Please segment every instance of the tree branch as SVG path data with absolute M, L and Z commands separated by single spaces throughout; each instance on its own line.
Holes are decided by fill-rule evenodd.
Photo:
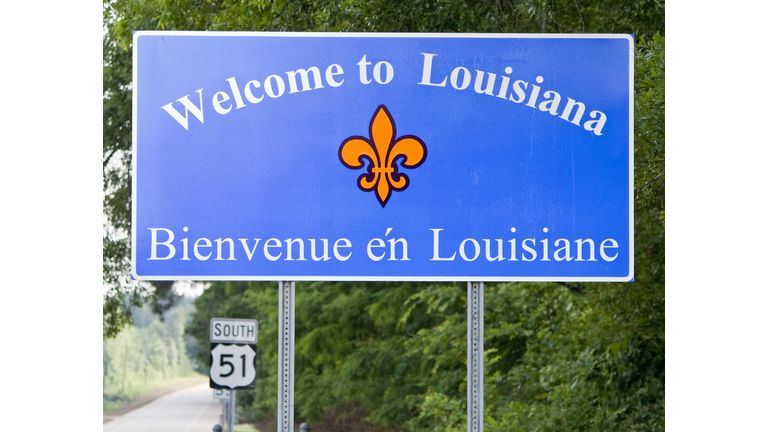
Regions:
M 576 285 L 566 282 L 556 282 L 559 284 L 566 287 L 567 288 L 572 292 L 576 294 L 582 295 L 586 294 L 586 291 L 580 287 Z
M 108 164 L 112 157 L 119 149 L 117 147 L 110 152 L 110 154 L 104 159 L 103 164 L 103 170 L 105 170 Z
M 586 31 L 585 30 L 585 25 L 584 20 L 579 7 L 578 0 L 574 0 L 574 5 L 579 16 L 582 26 L 582 32 Z
M 565 28 L 565 29 L 575 33 L 582 33 L 584 32 L 574 29 L 573 29 L 558 22 L 554 20 L 552 20 L 550 21 L 556 25 L 556 26 Z

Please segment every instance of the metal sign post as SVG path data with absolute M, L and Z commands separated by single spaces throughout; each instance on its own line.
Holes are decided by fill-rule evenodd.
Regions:
M 222 414 L 220 416 L 220 425 L 226 425 L 228 421 L 227 419 L 228 407 L 229 401 L 231 397 L 231 391 L 227 389 L 213 389 L 213 398 L 218 399 L 221 405 L 222 410 Z
M 228 400 L 221 399 L 223 400 L 219 401 L 221 402 L 222 410 L 222 414 L 220 415 L 221 421 L 220 419 L 220 424 L 223 425 L 228 424 L 227 416 L 228 414 Z
M 280 330 L 280 338 L 278 349 L 279 356 L 278 385 L 278 432 L 293 432 L 294 404 L 294 325 L 295 319 L 294 315 L 295 307 L 294 303 L 295 297 L 295 282 L 281 281 L 279 285 L 280 291 L 280 308 L 279 312 Z
M 468 282 L 467 315 L 467 432 L 483 432 L 483 388 L 484 366 L 483 362 L 484 344 L 483 334 L 484 322 L 483 314 L 484 304 L 483 289 L 484 291 L 484 282 Z
M 234 432 L 235 404 L 236 406 L 236 390 L 231 390 L 230 393 L 229 407 L 228 424 L 228 432 Z

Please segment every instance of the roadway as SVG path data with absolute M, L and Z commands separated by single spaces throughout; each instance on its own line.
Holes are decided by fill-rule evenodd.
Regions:
M 168 394 L 157 399 L 150 403 L 116 418 L 103 424 L 103 432 L 211 432 L 214 425 L 219 424 L 222 411 L 221 405 L 218 399 L 213 399 L 213 392 L 208 383 L 204 383 Z

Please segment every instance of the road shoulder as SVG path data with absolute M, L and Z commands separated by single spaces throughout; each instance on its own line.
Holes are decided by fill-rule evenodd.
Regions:
M 208 378 L 191 378 L 189 380 L 156 389 L 122 406 L 103 415 L 103 423 L 106 423 L 129 412 L 141 407 L 167 394 L 190 387 L 208 382 Z

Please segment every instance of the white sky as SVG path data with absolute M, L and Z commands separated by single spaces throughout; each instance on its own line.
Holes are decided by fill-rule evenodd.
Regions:
M 764 426 L 763 411 L 768 375 L 763 372 L 768 351 L 765 344 L 767 291 L 762 273 L 766 261 L 765 166 L 768 154 L 763 113 L 768 94 L 762 51 L 764 4 L 754 2 L 721 3 L 703 1 L 667 3 L 667 188 L 666 421 L 669 431 L 757 430 Z M 4 332 L 3 344 L 9 352 L 0 362 L 5 388 L 13 390 L 13 413 L 3 425 L 6 430 L 27 430 L 29 419 L 39 418 L 39 391 L 58 403 L 45 405 L 45 414 L 61 425 L 77 425 L 78 430 L 101 431 L 102 289 L 101 273 L 102 223 L 101 157 L 102 2 L 41 1 L 4 3 L 3 16 L 8 18 L 0 30 L 4 88 L 0 116 L 0 194 L 3 213 L 0 254 L 3 272 L 4 301 L 0 302 L 0 323 L 5 329 L 25 325 L 26 332 Z M 43 352 L 57 355 L 32 355 L 28 349 L 34 341 Z M 47 375 L 53 363 L 63 375 Z M 32 334 L 45 335 L 37 342 L 26 337 Z M 57 385 L 62 379 L 75 385 Z
M 206 286 L 206 283 L 197 282 L 189 281 L 177 281 L 174 285 L 175 290 L 180 294 L 182 294 L 188 297 L 196 298 L 202 293 Z

